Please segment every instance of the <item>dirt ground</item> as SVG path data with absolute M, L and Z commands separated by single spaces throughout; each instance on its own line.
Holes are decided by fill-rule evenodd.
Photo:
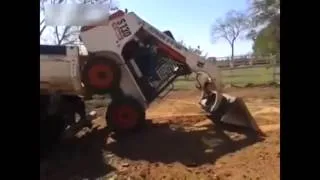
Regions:
M 264 139 L 258 138 L 250 132 L 243 129 L 236 129 L 213 124 L 206 117 L 197 104 L 200 93 L 196 91 L 174 91 L 164 99 L 153 103 L 147 113 L 149 127 L 142 132 L 136 133 L 126 137 L 116 137 L 106 131 L 103 117 L 95 119 L 96 129 L 80 138 L 62 146 L 50 159 L 43 163 L 40 178 L 53 180 L 84 179 L 108 179 L 119 180 L 162 179 L 166 180 L 181 179 L 193 180 L 204 179 L 229 179 L 233 180 L 248 179 L 256 179 L 275 180 L 280 179 L 280 88 L 260 87 L 258 88 L 231 88 L 226 90 L 228 94 L 243 98 L 259 126 L 267 135 Z M 101 117 L 104 113 L 105 109 L 101 108 L 96 110 Z

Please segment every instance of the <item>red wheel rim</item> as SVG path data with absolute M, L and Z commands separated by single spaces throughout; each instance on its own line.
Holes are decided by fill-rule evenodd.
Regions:
M 132 128 L 137 124 L 139 116 L 137 110 L 136 112 L 135 108 L 129 105 L 122 105 L 113 109 L 112 113 L 113 115 L 112 120 L 116 125 L 122 129 L 128 129 Z
M 93 65 L 89 70 L 88 72 L 89 82 L 93 87 L 100 89 L 105 89 L 110 88 L 112 82 L 114 77 L 113 78 L 113 74 L 112 67 L 111 69 L 108 65 L 100 64 L 96 64 L 98 65 Z

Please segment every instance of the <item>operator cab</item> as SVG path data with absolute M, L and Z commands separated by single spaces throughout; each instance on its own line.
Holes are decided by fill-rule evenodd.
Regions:
M 133 13 L 125 14 L 122 10 L 111 15 L 108 19 L 97 26 L 85 26 L 81 28 L 80 38 L 83 39 L 90 56 L 102 57 L 102 60 L 90 58 L 89 63 L 86 63 L 84 72 L 84 83 L 88 89 L 93 89 L 93 91 L 101 94 L 112 91 L 113 87 L 120 87 L 125 94 L 130 94 L 135 97 L 141 102 L 147 100 L 146 104 L 149 104 L 160 95 L 164 94 L 165 89 L 179 76 L 191 73 L 190 69 L 186 62 L 186 58 L 184 53 L 183 47 L 175 41 L 170 31 L 161 32 L 146 22 L 141 19 Z M 114 80 L 105 80 L 96 73 L 95 76 L 89 77 L 89 70 L 94 66 L 98 65 L 107 66 L 114 72 L 109 73 L 120 79 Z M 93 84 L 97 78 L 104 85 L 99 87 Z M 125 62 L 127 67 L 118 65 Z M 113 84 L 111 83 L 107 86 L 108 82 L 118 82 Z M 126 75 L 120 77 L 119 73 Z M 126 72 L 130 70 L 130 75 Z M 130 81 L 131 77 L 134 82 Z M 102 73 L 108 74 L 106 71 Z M 101 87 L 109 87 L 107 88 L 99 88 Z
M 173 51 L 168 51 L 168 47 L 142 28 L 135 34 L 132 40 L 127 43 L 124 47 L 121 54 L 123 58 L 127 63 L 128 66 L 141 90 L 148 101 L 150 103 L 166 90 L 169 85 L 172 85 L 173 81 L 179 76 L 186 74 L 188 74 L 188 70 L 186 66 L 178 61 L 173 59 L 174 58 Z M 152 51 L 146 53 L 155 53 L 151 58 L 141 59 L 137 58 L 136 54 L 143 50 Z M 150 80 L 148 76 L 142 72 L 149 71 L 155 71 L 158 79 L 156 80 Z M 172 35 L 170 31 L 163 32 L 174 40 Z M 142 47 L 148 47 L 146 48 L 140 48 Z M 152 61 L 154 62 L 147 62 Z

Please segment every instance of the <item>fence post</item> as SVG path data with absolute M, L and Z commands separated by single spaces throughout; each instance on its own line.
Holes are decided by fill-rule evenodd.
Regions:
M 271 64 L 273 68 L 273 83 L 276 83 L 277 81 L 277 73 L 276 62 L 276 58 L 273 56 L 271 56 Z
M 276 83 L 276 68 L 274 64 L 273 67 L 273 83 Z

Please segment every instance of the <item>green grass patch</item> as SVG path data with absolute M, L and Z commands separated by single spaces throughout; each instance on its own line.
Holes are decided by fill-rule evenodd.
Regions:
M 196 81 L 186 80 L 176 80 L 174 83 L 174 90 L 189 90 L 196 89 L 195 84 Z
M 261 84 L 265 83 L 272 82 L 274 77 L 273 76 L 274 69 L 271 66 L 270 68 L 264 67 L 255 67 L 253 68 L 246 68 L 227 70 L 223 70 L 222 73 L 222 78 L 223 83 L 230 84 L 228 83 L 239 84 L 249 83 L 256 84 Z

